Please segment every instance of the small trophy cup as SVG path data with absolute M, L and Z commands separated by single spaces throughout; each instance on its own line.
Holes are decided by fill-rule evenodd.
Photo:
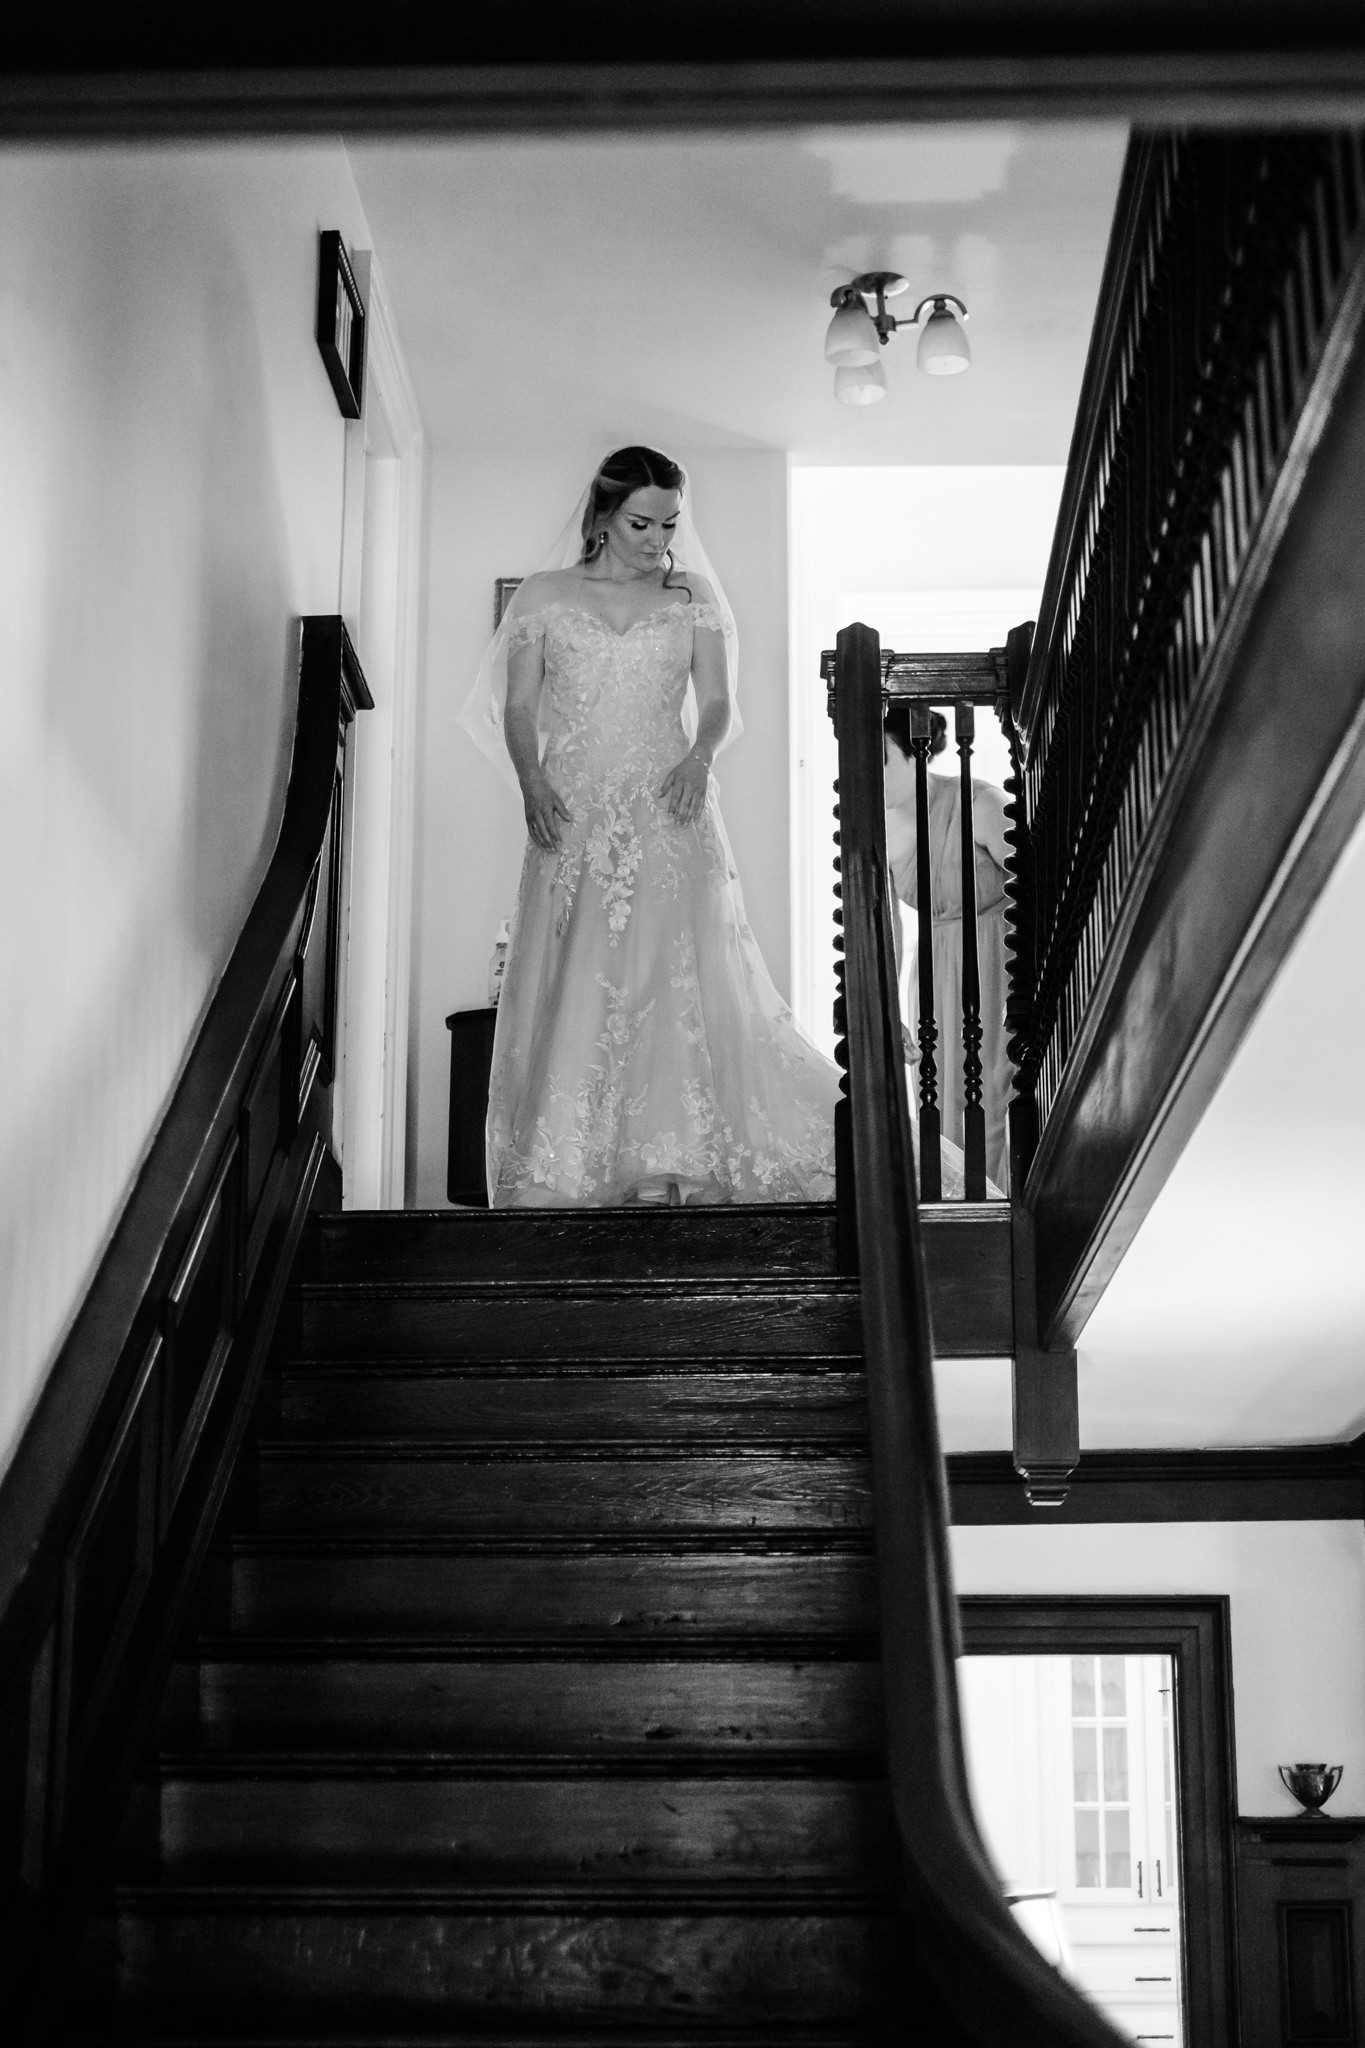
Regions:
M 1337 1789 L 1343 1770 L 1342 1766 L 1317 1763 L 1297 1763 L 1278 1767 L 1279 1775 L 1286 1788 L 1299 1803 L 1309 1818 L 1323 1818 L 1321 1809 Z

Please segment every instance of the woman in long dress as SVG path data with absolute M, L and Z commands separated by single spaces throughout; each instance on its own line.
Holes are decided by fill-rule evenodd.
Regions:
M 971 784 L 980 997 L 982 1092 L 986 1137 L 986 1174 L 997 1190 L 1008 1189 L 1007 1110 L 1013 1079 L 1006 1034 L 1005 819 L 1003 793 L 992 784 L 974 779 Z M 962 986 L 963 954 L 960 778 L 930 775 L 928 781 L 933 976 L 938 1097 L 944 1143 L 963 1145 L 965 1107 Z M 885 746 L 888 861 L 897 895 L 908 907 L 917 908 L 916 843 L 917 802 L 907 703 L 897 703 L 885 715 Z M 918 1094 L 918 984 L 913 974 L 907 1015 L 912 1099 Z M 931 721 L 931 751 L 938 754 L 946 745 L 946 720 L 936 712 Z
M 684 479 L 678 466 L 651 449 L 627 448 L 606 459 L 586 496 L 580 560 L 527 578 L 517 592 L 505 628 L 505 741 L 523 798 L 529 837 L 497 1017 L 488 1118 L 488 1183 L 493 1206 L 754 1202 L 832 1198 L 836 1070 L 800 1032 L 769 976 L 747 920 L 710 765 L 731 724 L 732 620 L 716 592 L 677 545 Z M 695 735 L 684 730 L 689 687 L 695 704 Z

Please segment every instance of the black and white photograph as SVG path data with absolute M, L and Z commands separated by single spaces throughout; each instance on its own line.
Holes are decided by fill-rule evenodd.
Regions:
M 1365 369 L 1365 12 L 1356 0 L 697 0 L 693 8 L 426 12 L 401 1 L 379 15 L 51 10 L 0 61 L 0 829 L 8 875 L 0 935 L 0 2010 L 20 2048 L 1365 2048 Z

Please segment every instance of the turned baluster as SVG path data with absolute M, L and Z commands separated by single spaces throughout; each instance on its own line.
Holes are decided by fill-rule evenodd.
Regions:
M 931 705 L 917 700 L 910 705 L 911 745 L 915 763 L 916 811 L 916 881 L 918 952 L 919 1135 L 921 1200 L 928 1202 L 941 1200 L 941 1152 L 936 1050 L 938 1033 L 935 1021 L 932 946 L 932 901 L 929 814 L 928 765 L 931 747 Z
M 965 1199 L 978 1202 L 986 1198 L 985 1117 L 982 1096 L 982 1035 L 975 878 L 976 870 L 971 768 L 974 733 L 974 706 L 960 700 L 955 707 L 955 729 L 960 766 L 960 836 L 962 957 L 962 1034 L 964 1090 L 963 1136 Z

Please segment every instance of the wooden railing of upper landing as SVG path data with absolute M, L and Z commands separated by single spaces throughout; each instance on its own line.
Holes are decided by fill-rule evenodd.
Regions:
M 1138 135 L 1127 158 L 1039 621 L 1012 634 L 1008 648 L 963 658 L 960 691 L 944 657 L 880 652 L 882 698 L 991 701 L 991 688 L 1011 745 L 1009 903 L 1012 1194 L 1016 1264 L 1022 1245 L 1041 1353 L 1066 1355 L 1226 1069 L 1230 1058 L 1365 803 L 1365 343 L 1365 138 L 1360 131 Z M 932 1130 L 933 1059 L 970 1059 L 970 1048 L 931 1043 L 928 1088 L 921 1056 L 921 1128 Z M 919 1160 L 922 1199 L 937 1196 L 927 1142 Z M 823 672 L 836 695 L 834 652 Z
M 1024 776 L 1014 936 L 1017 1159 L 1035 1254 L 1038 1330 L 1045 1348 L 1072 1345 L 1227 1068 L 1229 1060 L 1365 804 L 1365 345 L 1365 132 L 1140 134 L 1127 159 L 1049 570 L 1026 676 L 1013 708 Z

